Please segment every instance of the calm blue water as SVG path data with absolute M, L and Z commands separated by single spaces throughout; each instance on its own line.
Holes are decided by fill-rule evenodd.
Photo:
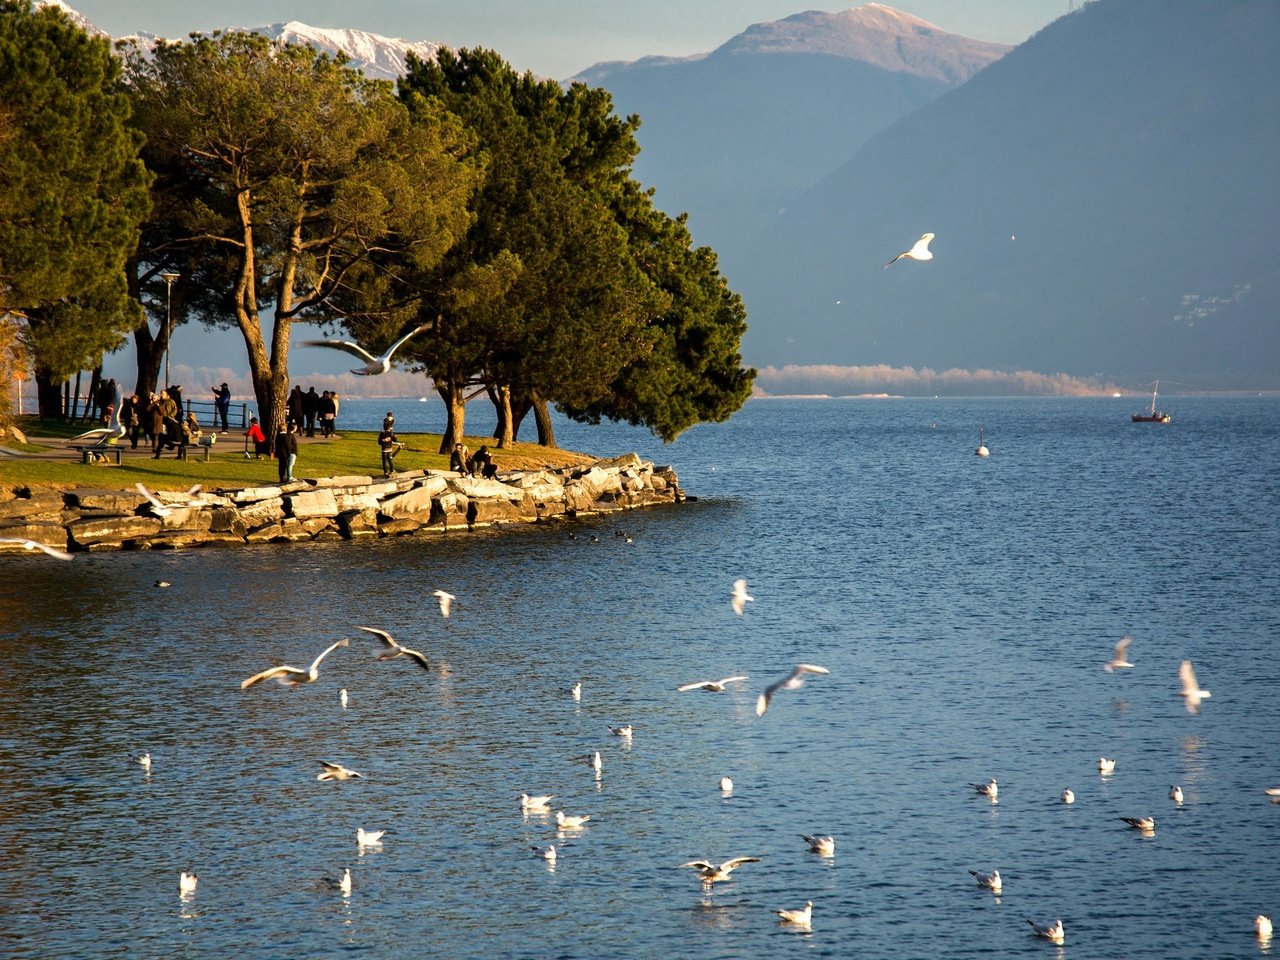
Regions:
M 507 532 L 349 544 L 83 556 L 68 564 L 6 557 L 0 581 L 0 843 L 0 954 L 12 957 L 695 957 L 1258 956 L 1251 918 L 1280 912 L 1280 810 L 1261 791 L 1280 784 L 1280 400 L 1177 399 L 1170 426 L 1129 424 L 1133 400 L 970 400 L 754 401 L 727 425 L 699 427 L 666 449 L 634 429 L 558 424 L 562 445 L 673 462 L 697 503 L 587 521 Z M 305 666 L 326 644 L 350 634 L 309 687 L 238 689 L 240 680 L 278 661 Z M 556 793 L 559 808 L 594 818 L 582 834 L 558 840 L 552 821 L 520 816 L 519 792 Z M 433 658 L 432 674 L 402 660 L 383 664 L 357 624 L 377 625 Z M 801 660 L 831 668 L 754 717 L 755 694 Z M 683 861 L 759 855 L 707 898 Z M 401 433 L 440 428 L 440 404 L 393 403 Z M 1175 694 L 1183 657 L 1214 695 L 1194 717 Z M 724 694 L 674 693 L 678 683 L 742 672 L 752 680 Z M 1062 917 L 1068 935 L 1063 949 L 1035 940 L 1024 921 Z M 780 927 L 771 910 L 815 903 L 812 933 Z M 375 428 L 387 401 L 344 403 L 345 424 Z M 364 771 L 364 781 L 317 783 L 321 757 Z M 1100 667 L 1125 632 L 1136 668 L 1110 675 Z M 348 900 L 314 886 L 347 866 L 357 886 Z M 835 835 L 834 859 L 808 854 L 799 833 Z M 1000 868 L 1002 897 L 977 888 L 966 871 Z M 727 596 L 740 575 L 756 599 L 738 619 Z M 391 829 L 381 849 L 359 853 L 356 828 Z M 454 617 L 442 621 L 429 594 L 440 586 L 458 595 Z M 1155 815 L 1156 835 L 1145 839 L 1117 818 Z M 562 852 L 553 872 L 528 847 L 555 841 Z M 993 776 L 1001 783 L 995 806 L 967 786 Z M 194 899 L 178 899 L 179 871 L 200 874 Z M 605 766 L 600 784 L 577 758 L 599 749 Z M 628 721 L 636 726 L 630 750 L 605 729 Z M 149 777 L 129 757 L 144 750 L 155 758 Z M 1117 758 L 1115 776 L 1098 777 L 1100 755 Z M 991 458 L 973 456 L 981 423 Z M 1166 796 L 1173 782 L 1187 793 L 1179 809 Z M 1079 797 L 1071 808 L 1057 802 L 1064 785 Z M 581 704 L 565 691 L 581 679 Z

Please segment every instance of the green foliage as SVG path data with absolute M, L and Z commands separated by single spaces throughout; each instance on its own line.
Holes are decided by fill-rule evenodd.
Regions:
M 139 315 L 129 299 L 123 266 L 136 243 L 139 225 L 149 205 L 148 175 L 138 155 L 140 138 L 127 127 L 130 103 L 119 87 L 120 67 L 105 38 L 91 37 L 55 8 L 33 9 L 29 0 L 0 0 L 0 199 L 0 308 L 22 313 L 30 323 L 22 334 L 37 366 L 62 378 L 118 346 Z

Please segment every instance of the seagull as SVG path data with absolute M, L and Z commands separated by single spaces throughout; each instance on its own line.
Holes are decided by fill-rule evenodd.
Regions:
M 424 668 L 430 670 L 430 665 L 427 657 L 422 653 L 403 646 L 393 639 L 388 632 L 379 629 L 366 626 L 360 626 L 356 628 L 381 637 L 392 650 L 379 656 L 379 662 L 391 660 L 404 655 L 419 662 Z
M 570 689 L 571 696 L 576 701 L 581 701 L 581 695 L 582 685 L 580 681 L 574 684 Z
M 530 847 L 538 857 L 552 863 L 556 862 L 557 856 L 556 848 L 553 843 L 544 848 L 535 846 Z
M 719 787 L 722 792 L 726 794 L 732 793 L 734 786 L 732 779 L 727 776 L 723 776 L 719 782 Z
M 808 844 L 810 852 L 816 853 L 826 857 L 833 856 L 835 852 L 835 839 L 831 836 L 817 836 L 801 835 L 801 837 Z
M 1270 797 L 1280 799 L 1280 787 L 1273 788 L 1265 788 L 1264 793 Z
M 1265 915 L 1259 914 L 1254 920 L 1254 927 L 1257 935 L 1260 939 L 1267 940 L 1271 938 L 1273 930 L 1273 926 L 1271 918 Z
M 602 759 L 599 751 L 595 751 L 594 754 L 581 757 L 581 761 L 592 767 L 597 778 L 601 775 L 602 767 Z
M 367 847 L 382 846 L 381 841 L 387 830 L 367 831 L 362 828 L 358 828 L 357 833 L 357 840 L 360 847 Z
M 1200 688 L 1190 660 L 1182 660 L 1179 671 L 1182 688 L 1179 695 L 1183 697 L 1188 711 L 1193 714 L 1198 712 L 1202 700 L 1210 698 L 1210 691 Z
M 241 682 L 241 688 L 245 689 L 261 681 L 269 679 L 275 679 L 282 684 L 293 686 L 303 683 L 315 682 L 318 678 L 318 668 L 323 659 L 331 652 L 338 647 L 348 645 L 350 639 L 344 638 L 325 649 L 311 664 L 306 671 L 290 666 L 277 666 L 263 671 Z
M 1120 819 L 1132 828 L 1147 832 L 1155 831 L 1155 819 L 1151 816 L 1138 818 L 1130 817 L 1121 817 Z
M 1131 668 L 1134 665 L 1126 660 L 1126 650 L 1134 638 L 1130 635 L 1125 635 L 1115 644 L 1113 658 L 1103 665 L 1106 672 L 1112 672 L 1117 669 Z
M 1027 921 L 1032 927 L 1037 937 L 1038 936 L 1058 944 L 1063 943 L 1065 935 L 1061 919 L 1059 919 L 1050 924 L 1038 925 L 1033 921 L 1029 919 Z
M 1097 764 L 1100 774 L 1105 776 L 1114 772 L 1116 763 L 1116 759 L 1109 759 L 1104 757 L 1100 757 Z
M 127 429 L 121 422 L 119 418 L 122 401 L 122 390 L 117 382 L 114 387 L 111 403 L 113 411 L 111 419 L 107 426 L 93 429 L 72 438 L 71 442 L 91 441 L 95 446 L 111 445 L 127 435 Z
M 1169 798 L 1179 805 L 1183 803 L 1184 799 L 1184 794 L 1182 788 L 1178 785 L 1170 785 Z
M 343 781 L 355 778 L 364 778 L 364 775 L 336 763 L 325 761 L 318 761 L 323 769 L 316 779 L 320 781 Z
M 789 922 L 806 928 L 811 926 L 812 901 L 807 901 L 804 908 L 796 910 L 790 910 L 784 909 L 772 911 L 781 918 L 783 922 Z
M 348 704 L 348 692 L 346 688 L 342 688 L 340 691 L 340 700 L 342 708 L 345 710 Z
M 998 785 L 996 778 L 992 778 L 984 784 L 970 784 L 977 793 L 988 797 L 993 800 L 998 799 Z
M 134 488 L 148 500 L 153 514 L 162 518 L 168 517 L 175 509 L 204 507 L 210 504 L 209 499 L 198 497 L 201 485 L 194 485 L 185 492 L 182 500 L 168 503 L 160 500 L 140 482 L 136 482 Z
M 768 709 L 773 695 L 780 690 L 795 690 L 803 686 L 805 681 L 805 674 L 811 673 L 820 674 L 829 674 L 829 669 L 820 666 L 802 663 L 797 665 L 788 677 L 769 686 L 758 698 L 756 708 L 756 716 L 763 716 Z
M 549 804 L 554 795 L 531 796 L 523 793 L 519 795 L 522 811 L 549 812 Z
M 754 601 L 754 597 L 750 596 L 746 591 L 746 579 L 738 579 L 734 581 L 733 590 L 731 594 L 731 604 L 734 611 L 738 616 L 743 616 L 746 602 Z
M 321 879 L 321 884 L 331 890 L 340 891 L 343 896 L 349 896 L 352 889 L 351 869 L 346 868 L 343 875 L 340 879 L 336 879 L 326 877 Z
M 378 375 L 387 373 L 391 366 L 391 358 L 400 346 L 414 336 L 430 329 L 430 325 L 420 325 L 393 343 L 382 356 L 376 357 L 359 345 L 351 341 L 335 340 L 313 340 L 301 341 L 303 346 L 325 347 L 343 350 L 367 362 L 363 368 L 351 369 L 351 373 L 364 376 Z
M 998 869 L 988 874 L 981 873 L 973 870 L 968 871 L 974 878 L 977 884 L 981 887 L 989 888 L 994 894 L 1000 894 L 1002 890 L 1002 880 Z
M 626 740 L 631 740 L 633 733 L 633 728 L 631 724 L 618 727 L 609 726 L 608 729 L 615 735 L 621 737 Z
M 179 889 L 181 896 L 188 896 L 195 894 L 198 882 L 198 875 L 194 873 L 180 872 Z
M 729 677 L 716 681 L 707 680 L 688 683 L 677 687 L 677 692 L 685 692 L 695 690 L 704 690 L 710 692 L 724 692 L 728 683 L 746 680 L 750 678 L 743 675 Z
M 61 549 L 33 540 L 25 538 L 0 538 L 0 544 L 16 544 L 29 551 L 38 550 L 56 559 L 69 561 L 73 559 L 72 554 Z
M 172 586 L 171 582 L 163 580 L 157 580 L 153 583 L 155 587 L 161 589 L 166 589 Z
M 450 617 L 452 603 L 457 598 L 453 595 L 443 590 L 438 589 L 433 591 L 433 595 L 438 598 L 441 614 L 445 618 Z
M 150 773 L 152 763 L 152 759 L 149 753 L 145 753 L 133 758 L 147 773 Z
M 723 862 L 717 865 L 705 860 L 694 861 L 679 865 L 683 867 L 690 867 L 698 870 L 704 888 L 709 890 L 718 882 L 725 880 L 733 870 L 745 863 L 752 862 L 760 862 L 760 858 L 754 857 L 738 857 Z
M 1075 796 L 1073 792 L 1070 788 L 1064 788 L 1064 789 L 1061 795 L 1061 801 L 1065 804 L 1071 804 L 1075 802 Z
M 557 809 L 555 817 L 558 829 L 563 830 L 575 830 L 583 828 L 591 819 L 590 815 L 572 816 L 566 816 L 563 811 Z
M 899 254 L 887 263 L 883 269 L 887 268 L 899 259 L 906 258 L 922 261 L 927 261 L 933 259 L 933 254 L 928 248 L 930 243 L 935 237 L 934 232 L 925 233 L 910 249 Z

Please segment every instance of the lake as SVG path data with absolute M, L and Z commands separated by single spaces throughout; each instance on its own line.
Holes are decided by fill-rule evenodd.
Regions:
M 1166 398 L 1171 425 L 1129 423 L 1142 398 L 1106 399 L 753 400 L 727 424 L 698 426 L 669 447 L 627 426 L 556 424 L 562 446 L 673 463 L 694 503 L 556 524 L 374 542 L 86 555 L 64 564 L 25 554 L 0 564 L 0 769 L 3 773 L 0 954 L 11 957 L 692 957 L 1259 956 L 1252 917 L 1280 912 L 1280 809 L 1262 791 L 1280 783 L 1280 399 Z M 345 401 L 342 425 L 373 430 L 390 407 L 401 435 L 442 428 L 440 402 Z M 311 685 L 239 687 L 243 679 L 278 662 L 302 667 L 343 636 Z M 552 818 L 521 815 L 519 793 L 554 793 L 553 809 L 592 816 L 584 829 L 559 837 Z M 802 661 L 830 668 L 755 715 L 756 696 Z M 758 856 L 705 896 L 688 860 Z M 379 626 L 432 661 L 377 661 L 383 647 L 358 625 Z M 1183 658 L 1213 695 L 1194 716 L 1177 695 Z M 685 681 L 749 675 L 722 694 L 674 691 Z M 1065 947 L 1035 939 L 1025 919 L 1064 921 Z M 771 912 L 814 902 L 812 931 L 788 927 Z M 335 760 L 366 775 L 350 782 L 318 782 L 319 760 Z M 834 835 L 835 857 L 809 854 L 800 834 Z M 350 867 L 355 887 L 348 898 L 317 885 Z M 1133 669 L 1101 669 L 1125 633 Z M 976 886 L 969 869 L 1003 874 L 1001 897 Z M 741 576 L 755 599 L 736 617 L 728 594 Z M 389 830 L 380 847 L 357 849 L 357 828 Z M 446 621 L 431 594 L 440 587 L 458 596 Z M 179 898 L 179 871 L 200 875 L 195 896 Z M 1156 817 L 1153 835 L 1127 828 L 1120 817 Z M 999 778 L 997 804 L 969 785 Z M 468 433 L 493 422 L 473 403 Z M 529 849 L 556 843 L 554 867 Z M 600 780 L 581 758 L 601 751 Z M 1099 776 L 1100 756 L 1116 759 L 1114 775 Z M 630 744 L 607 727 L 634 724 Z M 974 456 L 981 426 L 990 458 Z M 151 754 L 150 774 L 130 758 Z

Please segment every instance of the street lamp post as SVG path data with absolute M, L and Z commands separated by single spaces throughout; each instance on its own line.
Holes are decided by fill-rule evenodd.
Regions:
M 170 383 L 169 357 L 171 352 L 170 343 L 172 332 L 172 318 L 171 297 L 173 283 L 180 278 L 180 274 L 173 271 L 164 271 L 159 276 L 165 281 L 167 291 L 165 354 L 165 384 L 166 390 Z

